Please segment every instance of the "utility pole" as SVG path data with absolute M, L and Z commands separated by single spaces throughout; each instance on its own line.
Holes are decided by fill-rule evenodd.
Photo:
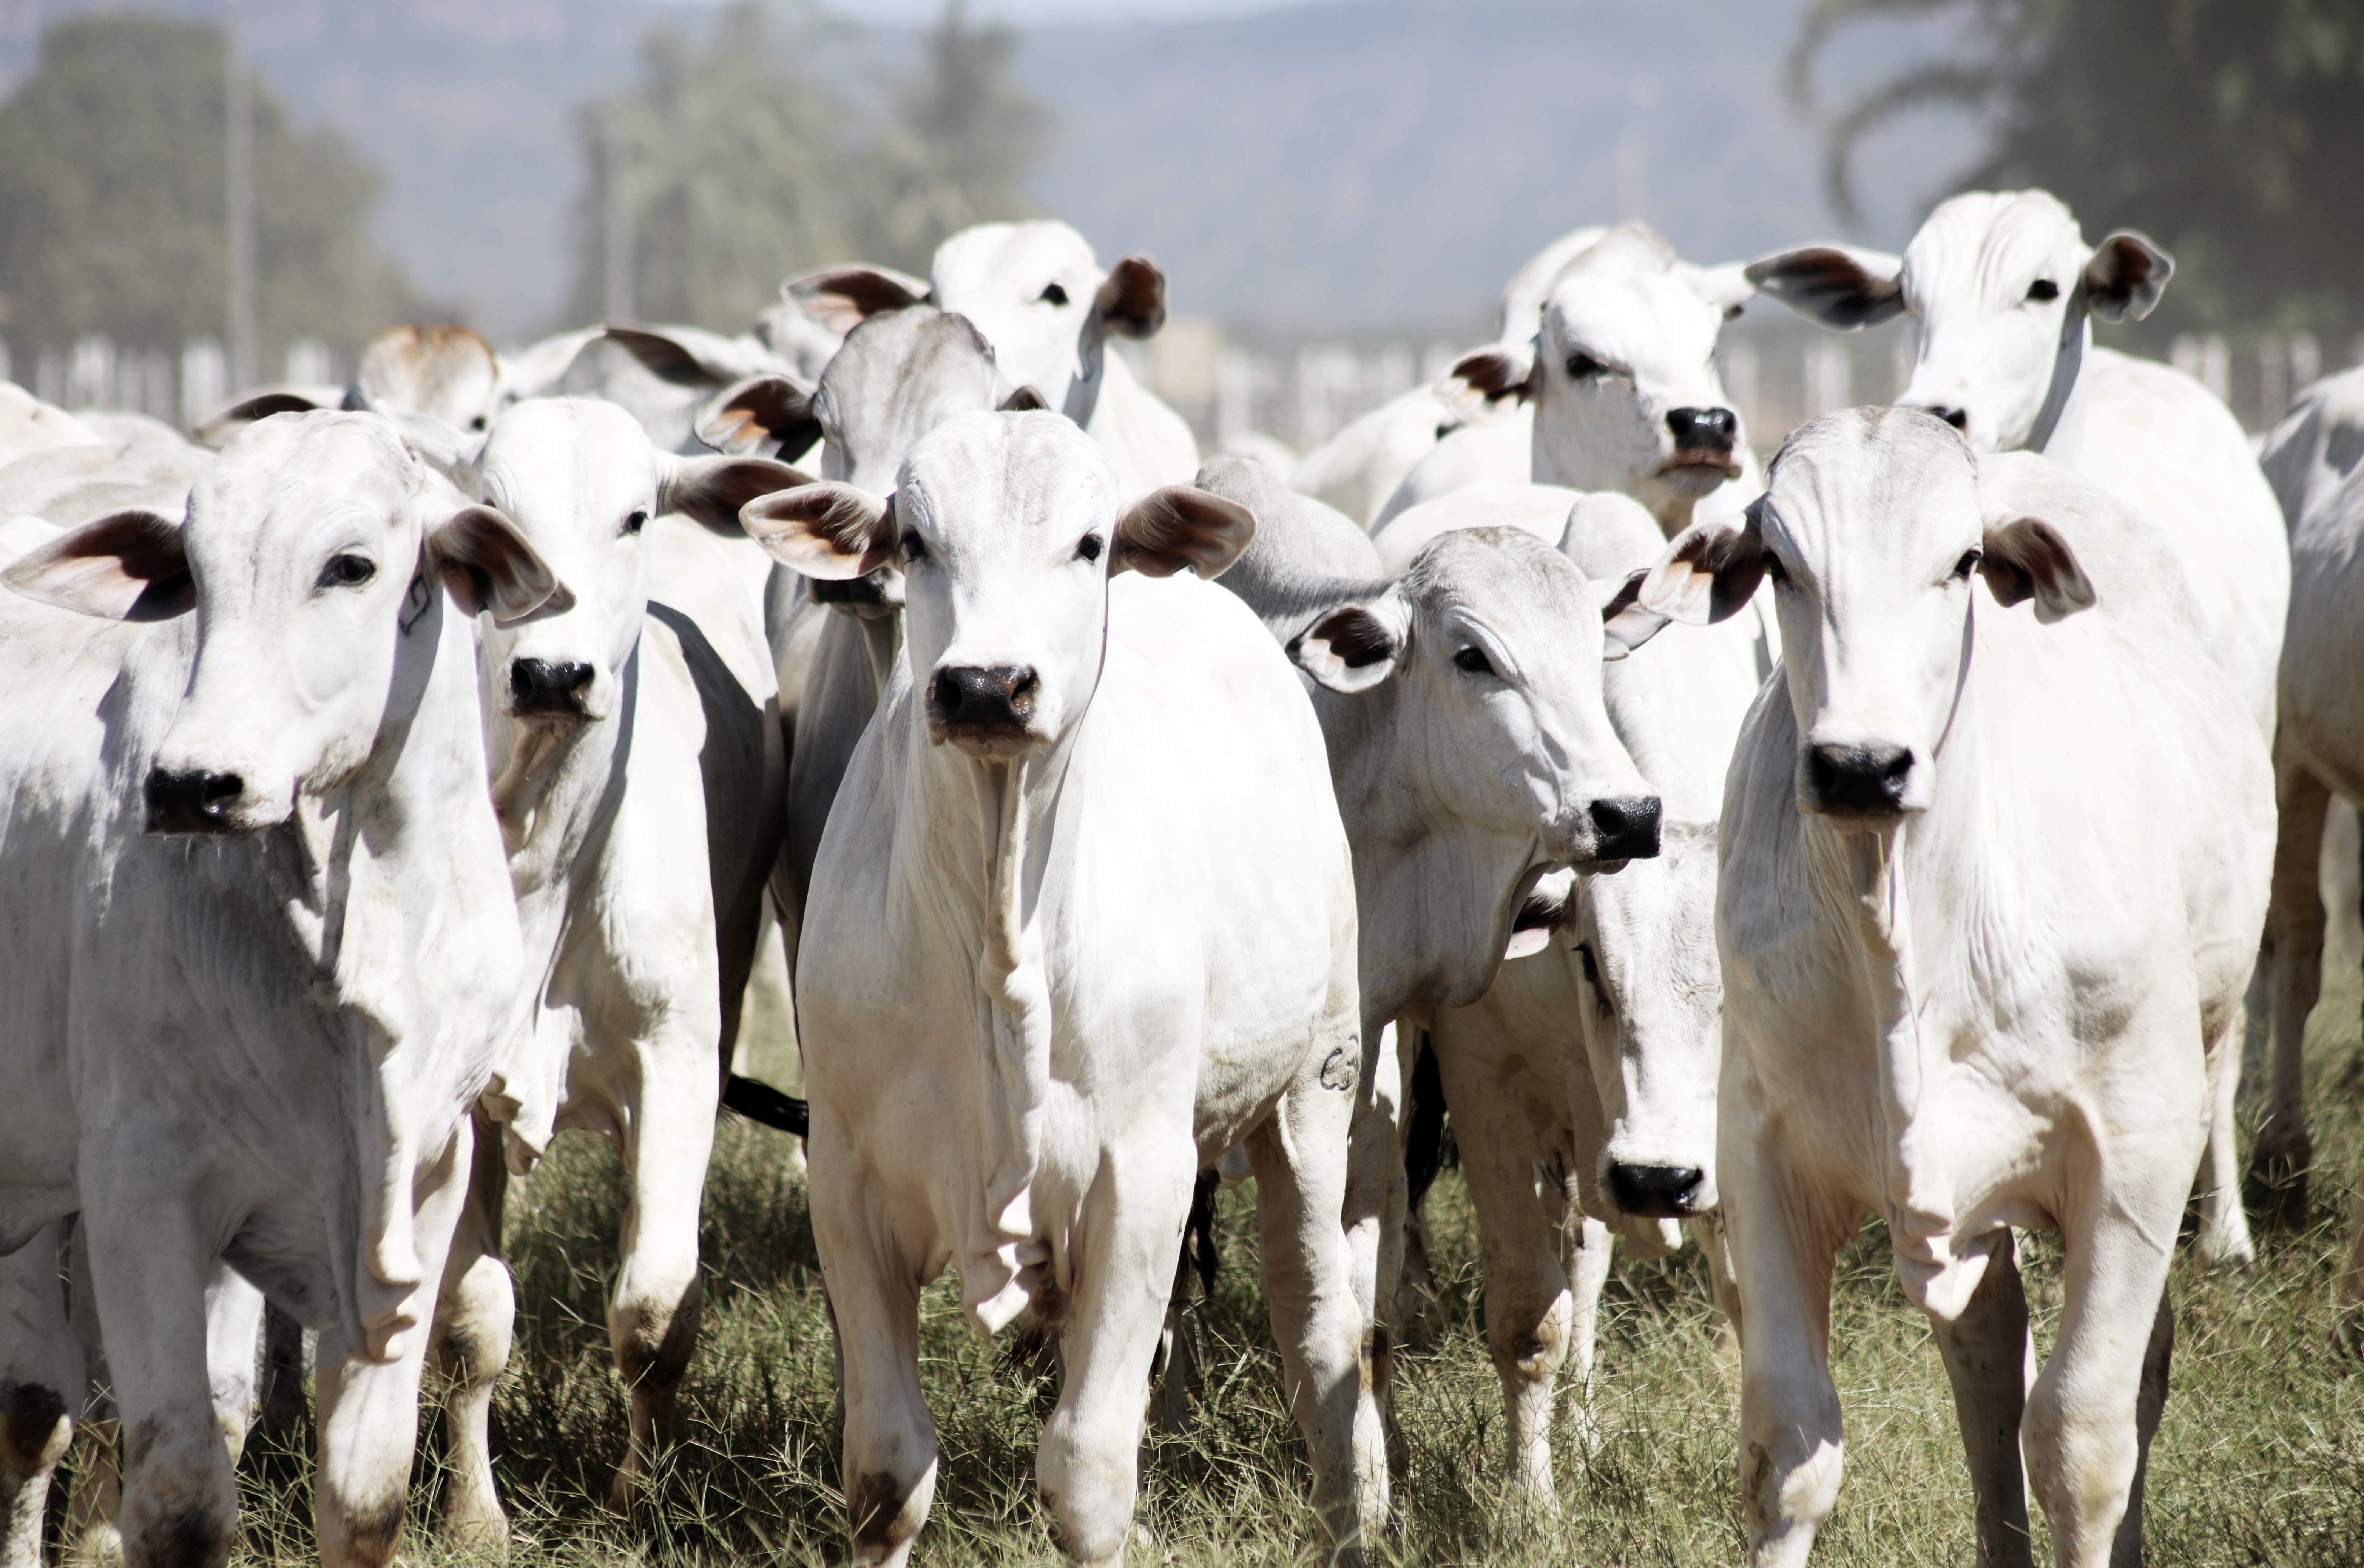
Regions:
M 604 196 L 605 264 L 605 317 L 611 323 L 628 323 L 634 318 L 633 286 L 633 231 L 628 189 L 630 158 L 630 137 L 621 103 L 608 105 L 603 115 L 606 172 Z
M 224 0 L 225 77 L 227 108 L 227 217 L 229 245 L 229 347 L 230 391 L 234 395 L 252 386 L 257 379 L 255 284 L 256 242 L 251 83 L 240 56 L 245 0 Z

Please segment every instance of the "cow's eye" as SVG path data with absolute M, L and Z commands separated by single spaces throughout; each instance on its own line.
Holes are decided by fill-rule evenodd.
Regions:
M 1600 982 L 1595 956 L 1589 943 L 1580 943 L 1575 950 L 1581 962 L 1584 977 L 1587 983 L 1597 987 Z
M 1952 581 L 1966 583 L 1981 560 L 1981 551 L 1976 548 L 1966 551 L 1956 564 L 1951 574 Z
M 1608 369 L 1604 362 L 1589 354 L 1577 352 L 1569 355 L 1567 363 L 1567 373 L 1573 379 L 1585 379 L 1598 376 Z
M 1452 658 L 1456 668 L 1469 674 L 1493 675 L 1497 673 L 1486 652 L 1475 646 L 1461 648 Z
M 1076 552 L 1078 559 L 1087 562 L 1095 562 L 1099 559 L 1103 547 L 1101 539 L 1096 534 L 1087 534 L 1079 540 Z
M 486 429 L 488 424 L 486 417 L 481 414 L 472 418 L 467 428 L 472 431 L 481 432 Z
M 916 563 L 929 559 L 928 551 L 923 539 L 916 530 L 906 530 L 901 538 L 901 549 L 906 563 Z
M 634 509 L 624 520 L 623 530 L 627 534 L 638 534 L 641 532 L 649 519 L 649 515 L 645 510 Z
M 366 584 L 375 575 L 377 568 L 367 557 L 352 553 L 340 553 L 330 558 L 322 568 L 317 584 L 321 588 L 354 587 Z
M 1040 302 L 1051 304 L 1055 306 L 1063 306 L 1068 304 L 1069 296 L 1062 284 L 1054 281 L 1047 284 L 1038 298 Z
M 2028 301 L 2042 302 L 2057 299 L 2060 293 L 2059 285 L 2052 280 L 2039 278 L 2030 284 L 2025 297 Z

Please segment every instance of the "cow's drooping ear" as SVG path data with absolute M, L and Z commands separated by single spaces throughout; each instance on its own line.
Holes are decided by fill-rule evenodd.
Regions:
M 251 395 L 208 416 L 193 428 L 200 442 L 217 447 L 244 427 L 281 413 L 305 413 L 333 406 L 298 390 L 278 389 Z
M 660 513 L 677 513 L 691 517 L 713 532 L 733 538 L 742 537 L 741 509 L 758 498 L 814 483 L 808 474 L 777 461 L 750 457 L 716 457 L 695 459 L 661 458 L 657 501 Z
M 1742 272 L 1745 280 L 1800 316 L 1836 330 L 1852 330 L 1885 322 L 1905 310 L 1901 284 L 1902 258 L 1890 253 L 1838 245 L 1816 245 L 1768 255 L 1748 264 Z
M 894 496 L 881 500 L 852 485 L 834 482 L 810 483 L 748 501 L 739 513 L 742 529 L 779 562 L 808 577 L 835 582 L 859 578 L 898 560 L 900 549 Z
M 169 619 L 195 608 L 195 597 L 180 525 L 153 512 L 134 509 L 117 512 L 88 522 L 21 556 L 0 577 L 8 588 L 47 605 L 96 617 L 141 622 Z
M 1540 383 L 1533 349 L 1518 350 L 1500 346 L 1472 351 L 1461 357 L 1437 387 L 1439 396 L 1453 415 L 1469 423 L 1486 420 L 1491 413 L 1533 398 Z
M 998 406 L 998 410 L 1003 412 L 1048 411 L 1049 405 L 1040 391 L 1031 385 L 1020 385 L 1004 396 Z
M 427 551 L 456 604 L 470 617 L 490 610 L 496 625 L 507 626 L 566 612 L 575 599 L 508 517 L 495 507 L 480 505 L 463 507 L 429 531 Z
M 734 367 L 709 352 L 701 354 L 699 346 L 688 333 L 664 333 L 639 328 L 611 325 L 606 328 L 605 339 L 629 350 L 649 373 L 670 384 L 688 387 L 716 386 L 731 381 Z
M 1289 643 L 1288 651 L 1294 662 L 1325 688 L 1345 695 L 1360 694 L 1377 686 L 1395 673 L 1410 640 L 1411 614 L 1399 594 L 1392 588 L 1371 601 L 1346 604 L 1328 612 Z
M 698 440 L 716 450 L 734 457 L 751 454 L 767 442 L 773 443 L 775 455 L 800 455 L 822 438 L 821 428 L 812 410 L 812 390 L 785 373 L 766 373 L 741 380 L 716 395 L 701 409 L 694 428 Z
M 1166 279 L 1161 269 L 1147 257 L 1136 255 L 1121 259 L 1098 288 L 1094 305 L 1111 333 L 1132 339 L 1144 339 L 1157 333 L 1166 319 Z
M 2065 538 L 2048 522 L 2025 517 L 1986 529 L 1979 569 L 1997 602 L 2008 607 L 2033 599 L 2037 621 L 2048 625 L 2097 605 L 2097 594 Z
M 1111 572 L 1132 571 L 1164 578 L 1189 565 L 1202 580 L 1214 580 L 1238 559 L 1253 539 L 1256 524 L 1253 512 L 1238 504 L 1188 485 L 1167 485 L 1136 500 L 1120 514 L 1115 528 Z
M 1604 662 L 1619 661 L 1645 644 L 1668 623 L 1668 618 L 1639 603 L 1643 587 L 1650 574 L 1649 569 L 1637 569 L 1604 594 L 1601 604 L 1604 639 L 1601 656 Z
M 1725 320 L 1736 319 L 1742 315 L 1745 303 L 1758 293 L 1747 275 L 1748 270 L 1744 263 L 1733 262 L 1704 266 L 1678 261 L 1673 264 L 1672 276 L 1721 313 Z
M 426 464 L 463 490 L 471 484 L 473 468 L 488 437 L 488 431 L 481 429 L 463 432 L 435 415 L 406 410 L 390 410 L 384 415 L 396 425 L 406 444 Z
M 860 265 L 822 270 L 790 280 L 782 285 L 783 298 L 841 337 L 869 317 L 924 303 L 931 296 L 930 285 L 916 278 L 885 267 Z
M 1675 537 L 1644 580 L 1636 599 L 1642 608 L 1688 625 L 1704 625 L 1726 619 L 1751 600 L 1764 574 L 1765 563 L 1758 501 L 1744 517 L 1727 517 L 1698 520 Z
M 2143 318 L 2155 307 L 2175 267 L 2171 257 L 2137 230 L 2117 230 L 2104 239 L 2086 265 L 2083 280 L 2091 316 L 2107 322 Z

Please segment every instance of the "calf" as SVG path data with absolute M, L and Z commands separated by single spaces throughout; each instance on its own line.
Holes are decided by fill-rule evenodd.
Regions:
M 810 1178 L 815 1230 L 841 1335 L 846 1403 L 844 1470 L 856 1561 L 903 1562 L 928 1508 L 935 1456 L 915 1359 L 919 1287 L 951 1262 L 972 1321 L 991 1332 L 1022 1315 L 1064 1335 L 1066 1377 L 1037 1461 L 1063 1547 L 1086 1562 L 1117 1562 L 1131 1527 L 1142 1404 L 1196 1171 L 1243 1140 L 1258 1178 L 1268 1299 L 1324 1522 L 1346 1550 L 1385 1516 L 1366 1342 L 1338 1216 L 1357 1067 L 1354 877 L 1310 709 L 1278 651 L 1234 600 L 1200 582 L 1144 578 L 1229 566 L 1254 526 L 1241 508 L 1183 488 L 1121 508 L 1107 459 L 1065 418 L 1036 412 L 967 415 L 921 440 L 886 503 L 842 484 L 796 489 L 746 508 L 747 525 L 789 565 L 836 581 L 896 563 L 909 579 L 908 639 L 822 842 L 797 979 L 811 1098 Z
M 740 504 L 803 481 L 794 469 L 755 458 L 683 460 L 657 452 L 625 410 L 584 399 L 539 399 L 501 415 L 465 476 L 482 512 L 527 540 L 575 590 L 573 607 L 519 626 L 485 625 L 477 651 L 487 718 L 491 787 L 524 930 L 524 982 L 508 1005 L 512 1033 L 483 1108 L 487 1148 L 446 1267 L 433 1340 L 438 1368 L 446 1375 L 453 1478 L 445 1494 L 446 1527 L 459 1538 L 496 1539 L 506 1533 L 485 1445 L 490 1400 L 510 1345 L 513 1302 L 499 1235 L 507 1173 L 530 1172 L 556 1131 L 574 1127 L 608 1136 L 630 1176 L 608 1326 L 619 1369 L 631 1393 L 630 1440 L 611 1499 L 623 1509 L 669 1433 L 672 1407 L 700 1320 L 697 1218 L 724 1062 L 752 963 L 764 882 L 775 851 L 785 784 L 776 719 L 766 710 L 768 661 L 753 607 L 727 570 L 664 573 L 665 556 L 696 550 L 695 524 L 736 533 Z
M 128 1562 L 221 1563 L 230 1549 L 235 1496 L 207 1375 L 206 1285 L 224 1261 L 319 1334 L 319 1543 L 329 1564 L 388 1562 L 402 1526 L 429 1305 L 472 1166 L 466 1109 L 488 1084 L 519 963 L 519 936 L 489 799 L 468 615 L 516 620 L 570 595 L 515 530 L 471 510 L 373 414 L 270 417 L 239 434 L 191 494 L 185 525 L 139 510 L 106 516 L 25 554 L 6 572 L 0 643 L 11 671 L 0 762 L 0 900 L 42 917 L 0 920 L 0 995 L 7 997 L 10 1095 L 0 1108 L 0 1246 L 12 1251 L 78 1212 L 117 1406 L 131 1435 L 121 1512 Z
M 1901 258 L 1834 246 L 1805 247 L 1751 262 L 1746 274 L 1765 292 L 1823 325 L 1849 330 L 1910 312 L 1919 322 L 1920 352 L 1900 406 L 1926 409 L 1963 432 L 1976 452 L 2041 451 L 2134 505 L 2165 528 L 2202 618 L 2204 646 L 2234 682 L 2263 732 L 2273 733 L 2276 670 L 2292 583 L 2286 528 L 2238 423 L 2222 403 L 2182 372 L 2091 346 L 2091 322 L 2140 319 L 2156 306 L 2173 270 L 2171 260 L 2138 232 L 2121 230 L 2089 247 L 2070 210 L 2045 191 L 1957 195 L 1935 208 Z M 2237 1191 L 2233 1100 L 2237 1073 L 2226 1075 L 2202 1178 L 2202 1253 L 2224 1263 L 2247 1263 L 2255 1254 Z M 2291 1163 L 2280 1126 L 2262 1130 L 2253 1158 L 2269 1174 Z
M 1717 1162 L 1740 1307 L 1743 1377 L 1739 1476 L 1754 1563 L 1800 1564 L 1835 1500 L 1844 1442 L 1827 1344 L 1831 1267 L 1867 1209 L 1885 1218 L 1904 1292 L 1935 1324 L 1968 1450 L 1982 1562 L 2029 1560 L 2022 1457 L 2066 1568 L 2139 1562 L 2141 1468 L 2165 1399 L 2173 1318 L 2165 1285 L 2179 1223 L 2208 1133 L 2214 1084 L 2235 1048 L 2272 857 L 2271 772 L 2243 696 L 2210 658 L 2170 542 L 2124 504 L 2040 459 L 1976 459 L 1958 431 L 1918 410 L 1855 409 L 1820 417 L 1790 438 L 1745 523 L 1699 523 L 1674 540 L 1643 587 L 1643 603 L 1689 623 L 1728 616 L 1769 574 L 1783 628 L 1783 674 L 1755 703 L 1732 764 L 1721 831 L 1717 932 L 1727 999 Z M 2064 1242 L 2063 1308 L 2054 1351 L 2035 1381 L 2012 1228 L 2058 1229 Z

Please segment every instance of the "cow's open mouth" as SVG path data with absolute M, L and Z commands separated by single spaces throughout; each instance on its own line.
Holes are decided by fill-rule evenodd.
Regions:
M 1688 449 L 1677 452 L 1661 464 L 1657 472 L 1660 476 L 1712 473 L 1721 479 L 1735 478 L 1741 470 L 1733 453 L 1700 449 Z

